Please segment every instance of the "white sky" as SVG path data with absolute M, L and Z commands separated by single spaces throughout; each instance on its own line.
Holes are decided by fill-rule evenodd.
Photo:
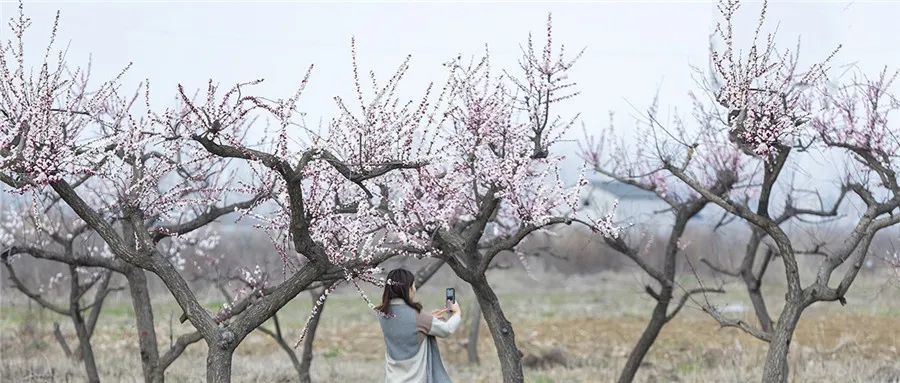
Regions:
M 430 81 L 441 82 L 446 73 L 440 64 L 460 53 L 466 56 L 481 54 L 485 42 L 490 46 L 494 68 L 514 68 L 521 46 L 530 31 L 542 42 L 547 12 L 553 12 L 554 40 L 565 43 L 570 52 L 586 47 L 585 55 L 572 72 L 583 94 L 556 110 L 564 115 L 582 111 L 582 121 L 589 127 L 606 126 L 609 111 L 617 112 L 619 124 L 626 125 L 634 111 L 629 102 L 643 110 L 659 88 L 663 106 L 686 105 L 686 92 L 694 88 L 689 65 L 706 66 L 709 37 L 717 17 L 713 2 L 491 3 L 383 3 L 167 2 L 26 2 L 26 12 L 35 25 L 25 39 L 33 55 L 40 54 L 45 45 L 55 10 L 61 10 L 60 48 L 69 43 L 69 64 L 84 65 L 92 55 L 94 80 L 110 78 L 129 62 L 134 63 L 125 83 L 133 86 L 147 77 L 151 82 L 155 106 L 161 107 L 174 96 L 177 83 L 183 83 L 189 90 L 204 86 L 210 77 L 223 85 L 264 77 L 263 93 L 272 98 L 289 97 L 309 64 L 317 65 L 301 105 L 312 125 L 335 114 L 333 95 L 351 96 L 350 37 L 356 36 L 362 70 L 374 69 L 385 79 L 408 53 L 413 55 L 412 67 L 402 89 L 415 98 Z M 801 55 L 807 62 L 825 57 L 839 44 L 844 44 L 834 64 L 856 63 L 868 74 L 885 67 L 900 68 L 900 1 L 777 2 L 770 3 L 768 29 L 778 28 L 781 46 L 791 46 L 801 39 Z M 742 34 L 748 34 L 755 25 L 760 3 L 748 3 L 742 7 L 739 18 Z M 5 21 L 16 14 L 16 2 L 1 3 L 3 41 L 10 37 Z M 580 128 L 571 135 L 581 137 Z

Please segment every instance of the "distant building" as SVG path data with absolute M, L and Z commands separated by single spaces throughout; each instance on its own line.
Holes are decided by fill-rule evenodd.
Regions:
M 667 225 L 671 223 L 673 216 L 668 210 L 670 206 L 659 198 L 655 193 L 630 185 L 607 178 L 594 178 L 589 180 L 589 184 L 581 192 L 579 215 L 593 218 L 606 216 L 616 201 L 619 201 L 615 211 L 616 220 L 625 224 L 638 224 L 644 226 L 652 226 Z M 711 214 L 705 210 L 693 220 L 705 220 Z

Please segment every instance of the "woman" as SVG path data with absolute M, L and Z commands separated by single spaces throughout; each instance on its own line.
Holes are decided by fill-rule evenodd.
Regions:
M 414 274 L 407 270 L 399 268 L 391 271 L 388 275 L 388 282 L 385 286 L 381 305 L 376 308 L 381 314 L 379 318 L 386 345 L 386 363 L 385 370 L 387 383 L 447 383 L 451 382 L 442 362 L 435 337 L 447 337 L 457 330 L 460 322 L 460 309 L 458 303 L 451 303 L 449 308 L 434 310 L 430 314 L 422 313 L 422 305 L 414 300 L 416 291 Z M 447 320 L 442 319 L 449 311 L 450 316 Z

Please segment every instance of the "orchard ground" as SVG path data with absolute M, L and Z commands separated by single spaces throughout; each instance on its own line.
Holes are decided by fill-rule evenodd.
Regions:
M 529 361 L 547 353 L 562 355 L 525 370 L 528 382 L 613 382 L 644 327 L 653 301 L 644 291 L 641 274 L 624 272 L 569 276 L 544 271 L 530 276 L 520 270 L 498 270 L 489 275 L 516 330 L 517 339 Z M 894 274 L 869 272 L 860 277 L 847 296 L 847 305 L 817 303 L 805 313 L 795 336 L 790 355 L 792 382 L 879 382 L 900 378 L 900 283 Z M 765 353 L 764 344 L 736 329 L 721 328 L 692 302 L 664 329 L 638 373 L 638 382 L 735 382 L 758 381 Z M 316 382 L 382 382 L 384 347 L 377 321 L 355 290 L 340 290 L 329 298 L 315 343 L 313 375 Z M 85 380 L 81 363 L 67 359 L 53 336 L 53 321 L 58 321 L 73 348 L 76 339 L 68 319 L 30 305 L 16 292 L 6 289 L 3 296 L 0 344 L 3 381 L 35 382 L 44 381 L 75 382 Z M 104 307 L 93 340 L 102 379 L 106 381 L 137 382 L 142 377 L 128 292 L 117 292 Z M 286 382 L 296 380 L 295 372 L 283 350 L 268 336 L 255 331 L 235 353 L 233 372 L 235 382 Z M 468 366 L 465 347 L 468 322 L 453 337 L 440 341 L 442 355 L 455 382 L 497 382 L 502 380 L 489 333 L 482 321 L 479 349 L 481 366 Z M 205 380 L 205 343 L 199 342 L 191 346 L 167 371 L 167 382 L 200 382 Z M 190 324 L 178 324 L 179 309 L 170 298 L 159 296 L 154 307 L 160 347 L 168 347 L 171 338 L 190 331 Z M 457 286 L 463 311 L 470 311 L 473 298 L 463 285 L 444 274 L 419 291 L 419 298 L 429 310 L 440 304 L 444 287 Z M 296 340 L 310 310 L 311 300 L 307 294 L 299 296 L 278 314 L 289 343 Z M 707 297 L 730 313 L 753 323 L 752 311 L 740 283 L 725 283 L 726 293 Z M 772 268 L 764 291 L 774 310 L 783 299 L 783 290 L 777 286 L 780 268 Z M 217 308 L 222 304 L 211 291 L 208 307 Z M 696 278 L 684 276 L 680 282 L 686 287 L 696 285 Z M 370 299 L 380 299 L 377 289 L 369 288 Z M 706 277 L 704 284 L 718 285 L 718 281 Z

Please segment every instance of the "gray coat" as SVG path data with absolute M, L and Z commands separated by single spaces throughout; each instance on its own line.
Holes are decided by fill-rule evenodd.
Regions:
M 413 308 L 409 306 L 401 299 L 396 298 L 390 301 L 390 315 L 379 318 L 386 345 L 386 354 L 385 379 L 386 383 L 450 383 L 451 381 L 443 365 L 437 342 L 435 337 L 446 337 L 452 334 L 458 327 L 461 320 L 457 313 L 446 321 L 433 317 L 427 313 L 419 313 Z

